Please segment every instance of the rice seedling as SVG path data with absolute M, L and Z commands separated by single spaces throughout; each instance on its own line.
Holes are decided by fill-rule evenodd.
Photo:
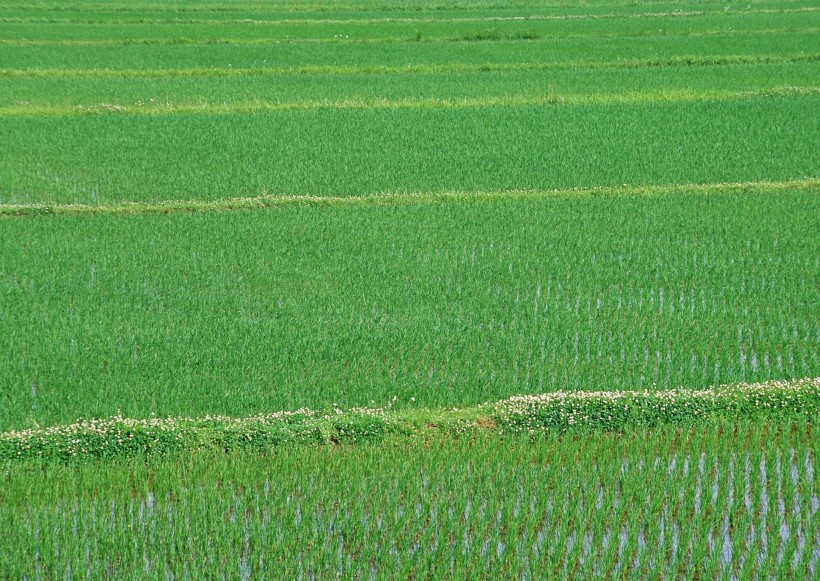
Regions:
M 504 189 L 545 189 L 593 186 L 705 183 L 791 179 L 814 175 L 818 162 L 812 146 L 818 127 L 813 123 L 816 95 L 795 95 L 699 102 L 612 104 L 585 104 L 557 108 L 549 105 L 442 109 L 280 111 L 215 115 L 149 116 L 130 114 L 54 117 L 1 117 L 0 122 L 8 152 L 0 162 L 0 201 L 14 204 L 44 201 L 63 203 L 95 203 L 258 196 L 265 193 L 345 196 L 392 192 L 486 191 Z
M 469 439 L 337 449 L 280 450 L 271 455 L 194 455 L 183 461 L 116 462 L 68 467 L 19 463 L 3 465 L 4 487 L 0 523 L 14 538 L 2 554 L 0 567 L 11 576 L 64 574 L 165 575 L 195 575 L 214 570 L 233 576 L 269 574 L 380 575 L 414 571 L 451 576 L 486 570 L 502 575 L 557 575 L 564 574 L 655 575 L 668 570 L 711 576 L 746 570 L 760 576 L 782 574 L 800 577 L 808 573 L 810 540 L 817 530 L 816 511 L 769 533 L 769 551 L 759 554 L 759 541 L 746 542 L 767 528 L 767 518 L 789 519 L 789 509 L 774 502 L 766 511 L 739 512 L 740 479 L 755 498 L 779 478 L 813 481 L 817 450 L 810 423 L 787 424 L 766 436 L 769 446 L 765 452 L 748 442 L 772 429 L 772 423 L 722 423 L 708 430 L 668 428 L 619 436 L 544 437 L 533 441 L 481 436 Z M 693 473 L 701 480 L 706 494 L 699 512 L 669 508 L 688 493 Z M 794 497 L 807 508 L 813 501 L 808 488 L 799 488 Z M 403 456 L 402 463 L 384 462 L 385 454 Z M 687 449 L 678 451 L 672 443 L 685 437 Z
M 3 295 L 0 378 L 6 387 L 0 425 L 4 429 L 71 422 L 78 418 L 223 415 L 242 416 L 308 407 L 385 405 L 396 397 L 399 406 L 462 407 L 511 396 L 565 390 L 650 390 L 818 376 L 816 290 L 816 194 L 811 190 L 774 193 L 709 193 L 636 196 L 569 194 L 552 198 L 472 200 L 389 206 L 287 207 L 266 211 L 145 216 L 88 215 L 0 221 L 0 285 Z
M 0 10 L 0 578 L 815 578 L 820 570 L 816 418 L 820 408 L 817 114 L 819 10 L 805 1 L 762 0 L 753 4 L 533 0 L 406 1 L 165 3 L 76 0 L 62 4 L 8 0 Z

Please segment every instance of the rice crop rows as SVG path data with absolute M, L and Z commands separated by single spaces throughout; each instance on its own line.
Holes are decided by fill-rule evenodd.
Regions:
M 403 405 L 413 397 L 423 406 L 463 406 L 520 394 L 567 390 L 661 389 L 820 376 L 818 308 L 818 195 L 813 187 L 805 191 L 601 195 L 586 193 L 516 199 L 472 199 L 403 205 L 297 206 L 225 213 L 27 217 L 0 221 L 0 287 L 5 307 L 0 312 L 0 381 L 8 387 L 0 413 L 1 429 L 70 422 L 80 417 L 223 414 L 237 416 L 303 407 L 383 405 L 397 396 Z
M 753 33 L 700 37 L 695 44 L 688 38 L 678 36 L 610 38 L 604 43 L 592 43 L 582 36 L 519 42 L 489 41 L 484 44 L 451 42 L 444 48 L 439 43 L 387 42 L 375 50 L 367 43 L 302 43 L 277 45 L 275 50 L 265 46 L 235 44 L 199 45 L 176 44 L 166 45 L 111 45 L 102 50 L 93 46 L 77 45 L 66 51 L 64 47 L 35 45 L 20 46 L 4 45 L 4 69 L 30 71 L 59 69 L 70 71 L 109 69 L 128 75 L 129 70 L 163 70 L 169 62 L 182 69 L 202 67 L 203 61 L 216 68 L 287 67 L 297 63 L 303 66 L 347 66 L 352 68 L 383 67 L 402 67 L 408 64 L 429 66 L 502 64 L 536 62 L 541 64 L 580 63 L 591 61 L 683 57 L 698 59 L 729 56 L 772 56 L 805 54 L 817 30 L 810 29 L 768 34 Z
M 733 7 L 603 4 L 591 6 L 497 6 L 453 3 L 435 7 L 360 4 L 323 10 L 307 5 L 272 8 L 236 6 L 219 10 L 204 6 L 180 7 L 80 5 L 42 17 L 44 6 L 11 4 L 0 15 L 0 127 L 7 144 L 0 162 L 0 204 L 101 203 L 260 196 L 269 193 L 293 195 L 367 195 L 382 192 L 474 191 L 800 179 L 817 175 L 817 51 L 810 50 L 820 25 L 820 12 L 804 4 L 775 2 Z
M 13 541 L 0 551 L 0 570 L 11 577 L 116 576 L 120 578 L 194 578 L 211 575 L 248 579 L 263 576 L 373 578 L 393 577 L 524 578 L 564 577 L 743 578 L 811 578 L 820 566 L 816 435 L 808 422 L 776 426 L 759 423 L 722 424 L 706 430 L 661 430 L 620 437 L 599 436 L 529 441 L 479 438 L 468 441 L 432 440 L 418 447 L 404 444 L 346 449 L 282 450 L 271 456 L 209 456 L 150 465 L 127 463 L 56 468 L 25 464 L 2 467 L 5 486 L 0 505 L 0 527 L 13 531 Z M 402 462 L 385 461 L 385 455 L 401 456 Z
M 72 117 L 0 117 L 9 154 L 0 159 L 0 202 L 13 204 L 45 201 L 63 203 L 101 203 L 127 200 L 210 199 L 268 193 L 326 195 L 356 195 L 383 192 L 565 188 L 587 186 L 706 183 L 788 179 L 816 176 L 819 160 L 814 143 L 818 130 L 815 95 L 778 96 L 707 102 L 594 104 L 560 107 L 537 105 L 385 110 L 333 110 L 157 116 L 125 114 Z
M 542 579 L 546 578 L 791 579 L 820 578 L 816 419 L 820 404 L 820 89 L 820 8 L 805 0 L 752 0 L 746 3 L 609 0 L 454 0 L 236 1 L 6 0 L 0 14 L 0 579 L 389 578 Z
M 19 77 L 3 85 L 9 90 L 0 93 L 0 116 L 124 113 L 162 114 L 190 112 L 202 114 L 273 110 L 309 110 L 358 107 L 376 109 L 447 106 L 475 108 L 484 105 L 565 105 L 724 99 L 767 94 L 811 92 L 816 89 L 816 66 L 814 62 L 795 60 L 783 63 L 772 62 L 762 66 L 739 62 L 696 67 L 688 66 L 669 67 L 664 70 L 647 66 L 552 70 L 547 77 L 524 70 L 463 71 L 458 73 L 418 71 L 411 75 L 353 72 L 343 75 L 328 72 L 309 74 L 279 74 L 273 84 L 269 75 L 260 71 L 242 76 L 239 84 L 235 76 L 177 76 L 143 78 L 93 77 L 72 80 L 72 91 L 64 93 L 65 78 Z

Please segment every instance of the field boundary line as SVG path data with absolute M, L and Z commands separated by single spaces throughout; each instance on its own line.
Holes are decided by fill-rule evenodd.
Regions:
M 0 39 L 0 46 L 21 48 L 34 47 L 89 47 L 122 46 L 270 46 L 314 44 L 355 45 L 366 41 L 368 45 L 379 44 L 421 43 L 434 44 L 467 43 L 476 42 L 537 42 L 542 41 L 629 38 L 649 39 L 688 38 L 739 36 L 759 36 L 798 33 L 819 33 L 820 29 L 812 27 L 797 29 L 785 28 L 738 30 L 673 31 L 648 34 L 642 31 L 621 34 L 603 31 L 588 33 L 551 33 L 547 36 L 543 37 L 532 31 L 526 31 L 518 34 L 499 34 L 483 38 L 457 37 L 426 37 L 419 39 L 403 36 L 368 38 L 323 38 L 319 37 L 291 38 L 204 38 L 200 39 L 186 38 L 120 39 L 116 38 L 100 39 Z
M 278 19 L 228 18 L 224 19 L 206 18 L 176 18 L 170 19 L 148 18 L 105 19 L 92 20 L 88 19 L 33 17 L 0 17 L 0 24 L 58 24 L 81 25 L 96 24 L 109 25 L 150 24 L 158 25 L 193 24 L 213 25 L 224 24 L 280 25 L 330 25 L 368 24 L 463 23 L 547 21 L 574 21 L 597 20 L 692 17 L 711 16 L 733 16 L 811 13 L 820 11 L 818 7 L 806 6 L 807 7 L 772 9 L 754 9 L 730 11 L 716 10 L 679 10 L 659 12 L 643 12 L 631 14 L 613 12 L 598 14 L 558 14 L 554 15 L 536 14 L 520 16 L 455 17 L 445 18 L 422 17 L 418 18 L 395 17 L 323 19 L 319 18 L 288 18 Z
M 715 66 L 783 64 L 820 61 L 820 52 L 785 56 L 750 56 L 746 55 L 712 56 L 681 56 L 641 59 L 622 59 L 610 61 L 562 61 L 547 63 L 484 63 L 478 64 L 460 63 L 440 64 L 348 66 L 344 65 L 307 65 L 292 67 L 266 67 L 238 68 L 228 67 L 200 67 L 165 69 L 115 69 L 109 68 L 75 69 L 36 68 L 22 69 L 0 68 L 0 79 L 35 78 L 167 78 L 267 76 L 286 75 L 297 76 L 314 74 L 339 75 L 498 72 L 516 72 L 562 70 L 591 70 Z
M 184 453 L 204 448 L 231 450 L 240 448 L 267 449 L 285 445 L 355 444 L 380 441 L 390 436 L 405 438 L 427 433 L 459 434 L 485 432 L 527 436 L 549 432 L 565 433 L 572 430 L 620 431 L 669 424 L 690 424 L 742 418 L 770 418 L 775 421 L 793 418 L 813 418 L 820 412 L 820 377 L 789 380 L 771 380 L 754 384 L 740 383 L 697 389 L 684 388 L 636 391 L 565 391 L 509 397 L 503 400 L 456 408 L 393 410 L 393 401 L 382 407 L 354 407 L 345 410 L 334 405 L 318 410 L 305 408 L 241 417 L 218 416 L 135 419 L 115 415 L 106 419 L 79 420 L 73 424 L 0 432 L 0 462 L 33 459 L 62 461 L 146 454 Z
M 0 106 L 0 117 L 64 117 L 80 115 L 130 114 L 143 115 L 202 114 L 208 115 L 286 112 L 310 112 L 326 110 L 369 110 L 373 111 L 394 110 L 462 109 L 500 107 L 607 105 L 633 105 L 645 103 L 679 103 L 710 102 L 760 98 L 820 95 L 820 87 L 781 86 L 764 89 L 743 91 L 721 90 L 694 91 L 688 90 L 665 90 L 641 92 L 594 94 L 444 98 L 357 99 L 278 102 L 256 100 L 252 101 L 220 104 L 216 103 L 203 103 L 141 102 L 131 105 L 115 103 L 101 103 L 90 105 L 69 105 L 63 106 L 33 105 Z
M 783 191 L 820 189 L 820 177 L 805 177 L 795 179 L 776 181 L 724 182 L 704 184 L 632 185 L 584 187 L 557 189 L 523 190 L 517 189 L 482 192 L 449 191 L 439 192 L 400 193 L 388 192 L 377 194 L 342 196 L 271 194 L 266 193 L 255 197 L 241 197 L 212 200 L 172 200 L 157 202 L 123 202 L 99 205 L 38 203 L 24 204 L 0 204 L 0 217 L 106 215 L 141 215 L 231 211 L 300 206 L 329 207 L 382 206 L 399 206 L 438 203 L 476 202 L 498 200 L 528 200 L 580 196 L 623 196 L 726 193 L 773 193 Z

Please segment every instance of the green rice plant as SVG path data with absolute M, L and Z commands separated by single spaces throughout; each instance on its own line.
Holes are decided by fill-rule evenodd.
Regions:
M 250 14 L 261 15 L 278 20 L 321 19 L 331 20 L 335 16 L 342 16 L 348 19 L 368 19 L 373 13 L 402 18 L 423 16 L 429 11 L 449 16 L 483 14 L 499 16 L 516 16 L 525 8 L 535 14 L 597 18 L 607 14 L 640 15 L 646 12 L 646 6 L 618 0 L 593 1 L 583 5 L 569 5 L 560 1 L 536 2 L 529 0 L 513 0 L 503 5 L 481 0 L 430 3 L 425 0 L 377 2 L 366 0 L 345 3 L 330 10 L 325 3 L 315 1 L 261 6 L 252 2 L 236 2 L 228 6 L 211 2 L 180 5 L 158 5 L 148 2 L 123 3 L 86 0 L 80 3 L 69 4 L 67 8 L 84 7 L 82 17 L 93 22 L 107 22 L 152 17 L 175 21 L 195 20 L 199 17 L 229 20 Z M 3 11 L 18 17 L 27 16 L 32 18 L 49 16 L 51 21 L 78 20 L 75 11 L 55 12 L 52 6 L 13 1 L 3 6 Z M 750 6 L 731 7 L 742 14 L 758 10 L 781 11 L 787 8 L 800 8 L 801 3 L 766 0 Z M 649 7 L 660 12 L 674 12 L 685 15 L 679 4 L 661 1 L 652 3 Z M 704 5 L 692 12 L 696 15 L 726 14 L 724 5 Z
M 705 192 L 631 195 L 585 193 L 517 198 L 466 198 L 457 203 L 429 200 L 412 205 L 288 206 L 261 211 L 134 216 L 71 216 L 0 220 L 0 293 L 4 297 L 0 325 L 12 332 L 0 334 L 0 380 L 5 386 L 0 429 L 18 429 L 117 415 L 135 418 L 219 415 L 245 416 L 279 410 L 386 404 L 394 398 L 401 407 L 463 407 L 516 395 L 557 391 L 648 390 L 818 376 L 816 292 L 816 196 L 813 189 L 765 193 L 738 189 L 725 193 Z
M 0 578 L 326 578 L 816 577 L 818 567 L 817 442 L 811 422 L 819 411 L 816 99 L 818 10 L 810 3 L 764 0 L 748 6 L 595 0 L 576 6 L 562 1 L 384 1 L 166 4 L 85 0 L 55 5 L 13 0 L 0 5 L 0 330 Z
M 711 102 L 582 104 L 559 107 L 541 103 L 508 108 L 503 106 L 384 110 L 357 109 L 151 116 L 128 114 L 57 117 L 1 117 L 8 152 L 0 162 L 0 201 L 6 205 L 42 202 L 91 204 L 175 200 L 204 200 L 275 195 L 345 196 L 409 193 L 473 192 L 629 185 L 712 183 L 792 179 L 816 176 L 817 158 L 811 145 L 817 128 L 811 121 L 816 95 L 759 96 Z
M 342 14 L 343 20 L 335 15 L 281 13 L 257 6 L 253 12 L 256 23 L 238 22 L 243 13 L 232 10 L 204 13 L 200 10 L 181 20 L 179 14 L 163 10 L 158 13 L 138 8 L 118 10 L 116 14 L 95 14 L 85 9 L 80 19 L 37 18 L 32 9 L 5 10 L 0 29 L 7 44 L 13 42 L 108 45 L 173 44 L 177 45 L 220 44 L 275 44 L 305 42 L 325 42 L 339 44 L 361 42 L 386 42 L 464 40 L 486 41 L 490 40 L 523 41 L 544 38 L 579 37 L 596 37 L 729 35 L 753 31 L 766 32 L 805 28 L 812 24 L 811 14 L 797 7 L 737 7 L 729 12 L 706 9 L 669 11 L 655 7 L 609 7 L 603 18 L 596 18 L 595 8 L 586 6 L 583 14 L 572 14 L 573 9 L 531 5 L 527 7 L 527 19 L 521 19 L 521 8 L 470 9 L 461 5 L 455 10 L 406 13 L 397 18 L 395 9 L 383 14 L 376 6 L 364 12 Z
M 252 44 L 137 44 L 98 46 L 78 44 L 67 46 L 6 44 L 3 48 L 4 57 L 3 68 L 16 74 L 59 75 L 63 72 L 104 71 L 112 76 L 139 76 L 146 71 L 157 76 L 186 74 L 179 72 L 194 70 L 199 75 L 234 75 L 246 69 L 276 69 L 297 66 L 359 71 L 378 70 L 386 67 L 399 72 L 413 66 L 432 67 L 458 65 L 479 67 L 510 63 L 580 65 L 608 60 L 628 62 L 634 60 L 655 59 L 659 62 L 679 58 L 694 64 L 724 57 L 778 58 L 782 56 L 817 55 L 806 50 L 816 32 L 816 25 L 794 28 L 781 27 L 775 34 L 749 31 L 699 36 L 696 43 L 689 36 L 659 35 L 614 35 L 601 42 L 586 36 L 547 36 L 536 39 L 489 39 L 484 42 L 453 42 L 449 40 L 418 42 L 409 38 L 403 42 L 377 43 L 377 50 L 368 42 L 316 42 L 284 43 L 271 46 Z M 776 18 L 769 25 L 777 28 Z
M 150 115 L 188 114 L 209 115 L 246 112 L 305 111 L 353 109 L 387 110 L 445 108 L 512 107 L 541 104 L 555 106 L 598 103 L 709 101 L 782 94 L 786 96 L 815 91 L 816 65 L 810 61 L 754 65 L 725 63 L 707 67 L 681 66 L 554 70 L 546 80 L 539 70 L 447 73 L 437 72 L 400 75 L 382 73 L 339 75 L 323 73 L 277 76 L 274 83 L 271 74 L 246 76 L 238 87 L 234 82 L 205 77 L 150 79 L 92 78 L 56 79 L 45 77 L 10 78 L 0 85 L 0 116 L 21 116 L 117 115 L 123 113 Z M 715 78 L 718 67 L 721 75 Z
M 251 44 L 211 44 L 199 45 L 176 42 L 172 44 L 114 44 L 101 48 L 93 45 L 76 44 L 69 47 L 37 44 L 6 44 L 3 48 L 5 69 L 16 71 L 61 71 L 101 70 L 128 71 L 173 69 L 239 69 L 290 66 L 294 63 L 311 66 L 338 65 L 355 67 L 460 64 L 482 65 L 500 63 L 575 63 L 593 61 L 606 55 L 613 60 L 652 58 L 684 57 L 693 61 L 725 56 L 748 56 L 799 55 L 816 32 L 816 20 L 806 27 L 805 18 L 798 26 L 778 25 L 779 13 L 767 18 L 768 26 L 779 30 L 772 35 L 753 30 L 700 36 L 695 44 L 689 36 L 665 35 L 614 35 L 606 39 L 606 53 L 594 37 L 546 35 L 537 39 L 509 40 L 491 32 L 476 31 L 463 33 L 484 36 L 483 46 L 493 50 L 476 50 L 475 43 L 436 39 L 428 42 L 377 42 L 378 50 L 374 50 L 370 42 L 302 42 L 277 44 L 274 51 L 270 46 Z M 445 28 L 450 34 L 458 34 L 458 27 L 451 24 Z M 319 27 L 312 27 L 319 37 L 330 37 Z M 400 32 L 408 40 L 413 33 L 406 29 Z M 138 26 L 132 33 L 140 34 Z

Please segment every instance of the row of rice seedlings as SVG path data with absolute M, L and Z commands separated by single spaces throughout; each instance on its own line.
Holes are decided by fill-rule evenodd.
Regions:
M 431 14 L 442 18 L 469 17 L 508 17 L 521 16 L 522 10 L 535 17 L 567 16 L 573 19 L 582 18 L 596 19 L 605 16 L 625 16 L 644 17 L 648 11 L 646 5 L 629 4 L 618 0 L 598 0 L 582 5 L 569 5 L 560 1 L 536 2 L 529 0 L 512 0 L 502 5 L 488 5 L 482 2 L 446 2 L 433 6 L 422 0 L 377 2 L 362 0 L 331 7 L 316 1 L 264 6 L 249 2 L 237 2 L 227 6 L 206 4 L 188 5 L 159 5 L 148 2 L 118 3 L 96 1 L 82 1 L 83 17 L 90 23 L 108 23 L 122 21 L 173 22 L 221 20 L 227 23 L 240 18 L 246 19 L 253 15 L 283 23 L 323 20 L 370 20 L 375 13 L 382 18 L 429 20 Z M 651 11 L 679 17 L 718 14 L 726 16 L 736 11 L 744 14 L 764 11 L 775 12 L 797 10 L 806 4 L 799 2 L 783 2 L 775 0 L 764 0 L 753 5 L 731 6 L 728 12 L 723 5 L 704 5 L 690 11 L 682 10 L 680 5 L 667 1 L 652 3 Z M 50 16 L 51 22 L 82 22 L 76 16 L 78 3 L 68 3 L 66 7 L 74 10 L 57 13 L 51 6 L 12 1 L 3 5 L 3 11 L 12 22 L 29 19 L 42 21 L 44 16 Z
M 503 551 L 503 543 L 489 542 L 496 540 L 486 537 L 492 533 L 485 531 L 485 539 L 483 544 L 481 544 L 481 559 L 485 558 L 488 550 L 488 546 L 495 546 L 498 557 Z M 634 538 L 625 540 L 622 533 L 621 540 L 621 544 L 619 550 L 619 555 L 623 556 L 624 549 L 628 552 L 635 549 L 629 543 L 633 544 Z M 555 536 L 558 542 L 565 540 L 566 533 L 563 529 Z M 408 555 L 412 557 L 416 546 L 412 546 L 408 548 Z M 336 548 L 325 546 L 322 548 L 327 551 Z M 412 533 L 412 530 L 403 530 L 399 533 L 403 532 L 408 534 Z M 394 550 L 392 554 L 395 556 L 401 553 Z M 493 563 L 491 557 L 487 562 L 489 564 Z M 567 541 L 568 546 L 572 544 L 570 541 Z M 402 559 L 398 555 L 397 560 Z M 416 533 L 417 538 L 419 533 Z M 490 532 L 492 529 L 488 529 Z
M 2 552 L 2 568 L 12 576 L 80 574 L 155 577 L 170 574 L 184 578 L 214 573 L 247 578 L 264 573 L 298 576 L 467 575 L 536 578 L 548 576 L 695 576 L 770 575 L 814 576 L 817 567 L 818 503 L 814 471 L 817 457 L 809 423 L 773 432 L 767 424 L 723 426 L 700 433 L 667 431 L 623 436 L 621 441 L 589 439 L 522 442 L 488 439 L 468 444 L 449 442 L 431 449 L 402 449 L 403 462 L 384 461 L 390 449 L 312 452 L 284 460 L 285 469 L 276 469 L 281 455 L 268 458 L 241 457 L 236 463 L 249 472 L 241 480 L 222 481 L 225 459 L 198 468 L 200 481 L 178 482 L 185 468 L 164 467 L 172 482 L 153 481 L 154 487 L 168 486 L 168 492 L 99 496 L 91 490 L 62 490 L 63 501 L 36 500 L 36 491 L 27 491 L 31 501 L 10 500 L 1 509 L 3 527 L 15 541 Z M 93 486 L 112 473 L 144 473 L 151 468 L 123 466 L 83 477 Z M 10 467 L 6 475 L 30 483 L 35 477 Z M 756 446 L 759 438 L 771 443 L 765 451 Z
M 703 100 L 735 95 L 809 88 L 816 86 L 816 65 L 811 62 L 793 62 L 788 64 L 728 65 L 720 67 L 721 75 L 715 76 L 715 67 L 645 67 L 592 70 L 553 70 L 548 77 L 537 71 L 466 72 L 450 74 L 418 72 L 412 75 L 379 74 L 339 75 L 320 74 L 280 75 L 274 78 L 264 74 L 244 77 L 241 83 L 206 77 L 173 77 L 157 79 L 90 78 L 60 79 L 33 77 L 7 78 L 0 86 L 0 113 L 4 116 L 34 114 L 51 115 L 115 113 L 121 111 L 155 113 L 188 111 L 201 114 L 270 109 L 399 108 L 474 107 L 498 104 L 510 107 L 538 100 L 558 105 L 589 101 L 598 103 L 640 101 Z
M 112 70 L 116 71 L 173 70 L 224 68 L 239 70 L 250 68 L 309 66 L 350 67 L 364 71 L 371 67 L 392 67 L 399 71 L 409 65 L 478 65 L 515 63 L 538 64 L 566 64 L 595 66 L 596 61 L 624 61 L 683 57 L 694 62 L 723 57 L 772 57 L 804 55 L 816 32 L 806 25 L 790 31 L 788 26 L 778 27 L 776 21 L 771 25 L 781 30 L 772 34 L 755 31 L 700 36 L 695 43 L 690 37 L 660 34 L 612 36 L 604 43 L 594 37 L 577 36 L 563 37 L 545 36 L 535 39 L 501 40 L 484 43 L 441 40 L 418 42 L 413 41 L 378 43 L 378 51 L 367 42 L 339 43 L 284 43 L 273 46 L 252 44 L 133 44 L 98 47 L 85 45 L 60 46 L 38 45 L 5 45 L 3 67 L 8 71 L 43 71 L 36 74 L 51 74 L 55 71 Z
M 386 207 L 284 208 L 270 211 L 161 216 L 51 218 L 0 222 L 0 288 L 5 300 L 0 325 L 12 331 L 0 335 L 0 381 L 8 387 L 6 405 L 0 407 L 1 429 L 63 423 L 91 417 L 203 416 L 210 413 L 235 416 L 305 407 L 383 405 L 397 397 L 399 405 L 464 406 L 514 395 L 562 390 L 656 389 L 819 376 L 817 290 L 811 275 L 819 270 L 816 234 L 817 196 L 810 190 L 767 195 L 746 193 L 636 197 L 580 195 L 536 200 L 507 200 Z M 715 228 L 726 229 L 726 236 L 714 237 Z
M 3 203 L 57 202 L 98 204 L 122 201 L 207 200 L 274 194 L 340 196 L 419 192 L 523 190 L 645 184 L 715 183 L 789 179 L 813 175 L 816 163 L 812 146 L 816 127 L 811 121 L 817 98 L 810 95 L 778 96 L 708 102 L 593 104 L 556 107 L 549 105 L 463 109 L 343 110 L 148 116 L 132 114 L 55 117 L 0 117 L 7 153 L 0 162 L 0 197 Z
M 125 417 L 241 415 L 304 407 L 382 405 L 398 396 L 401 405 L 460 406 L 521 394 L 563 390 L 654 389 L 820 375 L 815 288 L 806 273 L 818 271 L 814 223 L 790 219 L 796 211 L 811 216 L 818 197 L 811 190 L 764 195 L 747 194 L 569 198 L 377 208 L 289 208 L 271 212 L 174 216 L 61 218 L 41 220 L 33 231 L 28 221 L 5 220 L 0 224 L 3 261 L 0 282 L 6 307 L 0 320 L 12 332 L 0 335 L 0 379 L 9 387 L 7 404 L 0 411 L 2 429 L 21 426 L 28 416 L 43 426 L 122 413 Z M 719 226 L 725 234 L 716 239 L 711 232 Z
M 163 6 L 159 11 L 138 7 L 123 7 L 115 12 L 99 13 L 84 8 L 77 19 L 65 13 L 58 16 L 52 10 L 32 7 L 4 7 L 0 27 L 0 33 L 7 43 L 13 39 L 33 41 L 76 41 L 97 42 L 114 41 L 118 44 L 195 44 L 242 42 L 298 41 L 357 42 L 362 40 L 387 42 L 452 40 L 467 41 L 530 41 L 542 38 L 654 35 L 728 35 L 753 31 L 763 32 L 787 28 L 799 30 L 808 26 L 812 21 L 798 3 L 785 9 L 781 6 L 732 7 L 729 11 L 700 6 L 695 10 L 666 11 L 662 8 L 607 6 L 606 18 L 595 18 L 596 7 L 585 6 L 581 14 L 562 14 L 566 8 L 535 6 L 509 8 L 471 9 L 459 5 L 458 10 L 413 11 L 402 15 L 394 9 L 384 12 L 375 7 L 350 13 L 339 9 L 312 14 L 274 11 L 269 7 L 255 6 L 253 10 L 229 8 L 215 12 L 200 9 L 183 17 L 178 10 Z

